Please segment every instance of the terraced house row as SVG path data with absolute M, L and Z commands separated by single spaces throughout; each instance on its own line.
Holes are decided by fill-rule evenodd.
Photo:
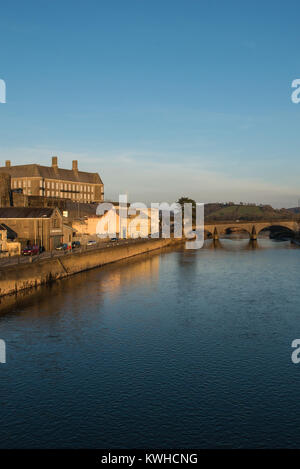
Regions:
M 104 198 L 104 185 L 98 173 L 85 172 L 78 170 L 78 160 L 72 161 L 72 169 L 64 169 L 58 167 L 58 159 L 55 155 L 52 159 L 52 165 L 48 167 L 37 164 L 29 164 L 12 166 L 10 161 L 7 160 L 4 167 L 0 167 L 0 173 L 8 173 L 11 177 L 11 189 L 15 191 L 19 191 L 27 195 L 62 198 L 84 203 L 101 202 Z

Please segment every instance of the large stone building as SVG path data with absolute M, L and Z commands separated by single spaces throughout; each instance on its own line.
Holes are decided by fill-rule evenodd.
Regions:
M 18 241 L 20 241 L 23 248 L 27 245 L 38 245 L 44 247 L 46 251 L 54 249 L 63 241 L 64 231 L 62 213 L 56 208 L 40 208 L 18 207 L 8 207 L 4 208 L 0 208 L 0 224 L 5 224 L 5 226 L 16 234 Z
M 104 185 L 98 173 L 91 173 L 78 170 L 78 164 L 77 159 L 73 161 L 71 170 L 58 168 L 58 159 L 55 155 L 52 159 L 52 167 L 44 166 L 37 164 L 31 164 L 12 166 L 10 161 L 7 159 L 5 166 L 0 168 L 0 175 L 8 174 L 11 178 L 11 189 L 16 192 L 19 191 L 28 196 L 34 196 L 53 197 L 70 200 L 83 203 L 98 203 L 104 200 Z

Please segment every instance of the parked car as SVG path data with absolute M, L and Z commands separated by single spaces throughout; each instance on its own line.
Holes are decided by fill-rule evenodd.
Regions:
M 55 249 L 60 251 L 61 250 L 67 250 L 68 248 L 68 244 L 66 243 L 62 243 L 58 245 Z
M 81 245 L 80 241 L 73 241 L 72 244 L 72 249 L 79 248 Z
M 114 237 L 113 238 L 112 237 L 110 241 L 112 242 L 114 242 L 118 241 L 118 238 Z
M 27 247 L 23 249 L 22 254 L 25 255 L 34 255 L 39 254 L 40 250 L 39 246 L 35 245 L 33 246 L 27 246 Z
M 94 240 L 88 240 L 87 245 L 88 246 L 92 246 L 97 244 L 98 243 Z

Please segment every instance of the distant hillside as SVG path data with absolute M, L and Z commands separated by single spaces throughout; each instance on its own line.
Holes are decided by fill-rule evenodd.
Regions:
M 260 205 L 258 206 L 253 204 L 245 205 L 236 205 L 231 203 L 229 204 L 209 204 L 205 205 L 205 216 L 206 220 L 216 221 L 229 220 L 245 220 L 274 219 L 280 219 L 291 218 L 292 214 L 290 209 L 275 209 L 268 205 Z
M 209 204 L 205 204 L 204 209 L 205 213 L 205 217 L 207 217 L 212 213 L 217 211 L 223 208 L 224 208 L 225 204 L 221 203 L 207 203 Z
M 295 207 L 291 208 L 288 208 L 287 210 L 295 214 L 300 214 L 300 207 Z

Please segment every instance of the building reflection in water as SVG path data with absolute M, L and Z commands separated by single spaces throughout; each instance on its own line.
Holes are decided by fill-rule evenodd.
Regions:
M 160 261 L 160 253 L 156 252 L 127 259 L 105 267 L 98 276 L 98 280 L 101 285 L 102 290 L 111 295 L 117 295 L 122 292 L 123 289 L 127 289 L 132 287 L 136 288 L 140 283 L 145 287 L 148 283 L 148 285 L 158 282 Z
M 129 259 L 78 274 L 46 286 L 42 286 L 26 291 L 22 291 L 15 295 L 11 295 L 0 298 L 0 318 L 7 313 L 12 314 L 16 314 L 33 319 L 37 318 L 58 321 L 61 317 L 63 312 L 72 312 L 73 315 L 81 314 L 83 304 L 86 309 L 93 309 L 96 302 L 100 307 L 104 300 L 106 295 L 112 296 L 120 294 L 124 289 L 135 288 L 140 284 L 144 286 L 158 282 L 160 259 L 160 252 L 137 256 Z

